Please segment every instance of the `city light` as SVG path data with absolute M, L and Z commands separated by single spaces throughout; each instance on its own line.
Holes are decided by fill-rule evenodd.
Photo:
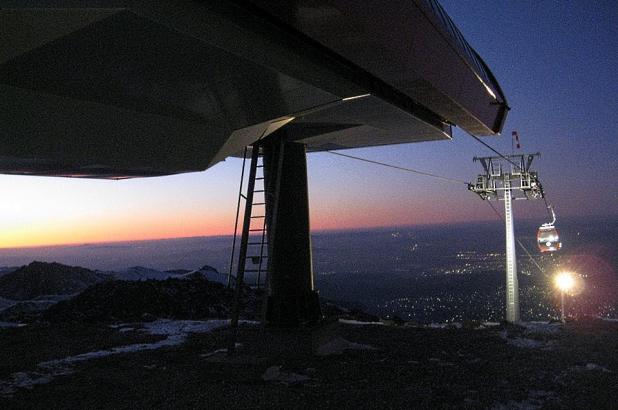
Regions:
M 572 273 L 568 272 L 562 272 L 557 274 L 555 278 L 555 283 L 559 290 L 563 292 L 568 292 L 574 287 L 575 281 Z
M 569 291 L 574 287 L 575 281 L 572 272 L 562 272 L 557 274 L 554 280 L 556 285 L 561 292 L 561 321 L 564 322 L 566 317 L 565 310 L 565 293 Z

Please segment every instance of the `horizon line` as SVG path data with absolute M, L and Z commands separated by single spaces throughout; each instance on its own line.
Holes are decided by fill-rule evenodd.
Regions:
M 187 239 L 206 238 L 215 238 L 232 237 L 233 233 L 226 234 L 183 236 L 159 237 L 138 239 L 118 240 L 110 240 L 83 242 L 74 242 L 20 246 L 0 247 L 0 251 L 61 247 L 72 247 L 125 243 L 132 243 Z M 360 227 L 336 228 L 311 229 L 310 233 L 338 233 L 369 230 L 392 229 L 420 227 L 437 227 L 467 225 L 477 223 L 483 224 L 496 223 L 504 223 L 494 218 L 493 220 L 479 220 L 436 223 L 392 225 L 383 225 Z M 611 215 L 589 215 L 582 218 L 586 219 L 603 218 Z M 583 217 L 569 216 L 560 218 L 570 220 L 577 218 L 580 219 Z M 531 222 L 534 218 L 520 218 L 519 221 Z

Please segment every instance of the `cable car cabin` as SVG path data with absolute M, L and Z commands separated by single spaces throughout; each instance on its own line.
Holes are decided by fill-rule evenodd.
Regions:
M 553 224 L 543 224 L 539 229 L 537 235 L 537 242 L 540 252 L 553 252 L 561 249 L 562 245 L 560 241 L 558 230 L 554 226 Z

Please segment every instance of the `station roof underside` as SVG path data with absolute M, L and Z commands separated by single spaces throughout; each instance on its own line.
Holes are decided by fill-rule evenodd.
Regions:
M 310 151 L 328 150 L 449 139 L 453 123 L 478 136 L 499 133 L 507 110 L 506 100 L 488 68 L 463 40 L 451 34 L 434 2 L 424 0 L 358 3 L 354 1 L 254 1 L 250 2 L 150 1 L 30 1 L 0 2 L 0 120 L 0 173 L 10 174 L 114 178 L 152 176 L 201 171 L 241 151 L 244 147 L 284 126 L 291 139 L 305 143 Z

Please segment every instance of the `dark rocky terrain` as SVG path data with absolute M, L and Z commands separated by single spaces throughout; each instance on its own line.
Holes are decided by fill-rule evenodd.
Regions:
M 220 283 L 209 281 L 203 273 L 178 272 L 178 277 L 164 280 L 101 280 L 100 273 L 54 264 L 33 263 L 15 272 L 41 279 L 38 286 L 11 287 L 11 292 L 28 295 L 60 289 L 78 289 L 91 278 L 95 283 L 66 300 L 48 300 L 50 296 L 39 296 L 3 311 L 0 320 L 23 321 L 21 325 L 0 322 L 0 409 L 174 409 L 197 408 L 236 409 L 319 409 L 615 409 L 614 396 L 618 389 L 618 321 L 582 317 L 567 323 L 524 323 L 520 326 L 469 321 L 461 324 L 421 325 L 395 318 L 384 320 L 363 312 L 354 304 L 346 305 L 322 298 L 323 321 L 315 326 L 296 329 L 261 328 L 257 322 L 244 322 L 240 328 L 236 355 L 226 355 L 230 332 L 227 326 L 233 292 Z M 262 294 L 246 287 L 243 292 L 243 320 L 258 319 Z M 57 278 L 60 270 L 69 274 L 46 287 L 46 277 Z M 39 304 L 51 303 L 41 312 Z M 27 304 L 37 305 L 29 312 Z
M 212 282 L 197 274 L 190 278 L 178 279 L 131 281 L 108 281 L 97 284 L 87 289 L 75 297 L 52 306 L 43 314 L 43 319 L 52 322 L 76 321 L 99 322 L 136 321 L 147 318 L 199 319 L 210 318 L 226 318 L 229 314 L 233 292 L 220 283 Z M 246 287 L 243 296 L 245 312 L 258 312 L 259 294 Z
M 0 276 L 10 273 L 18 269 L 20 267 L 12 267 L 4 266 L 0 266 Z
M 28 387 L 16 388 L 10 393 L 2 383 L 7 380 L 27 380 L 37 363 L 115 346 L 158 341 L 165 336 L 148 336 L 139 331 L 139 323 L 122 328 L 73 322 L 53 325 L 36 324 L 22 328 L 2 330 L 0 341 L 0 390 L 4 389 L 2 409 L 164 409 L 212 408 L 217 409 L 592 409 L 613 409 L 618 388 L 618 324 L 593 319 L 528 329 L 515 326 L 487 328 L 430 328 L 403 326 L 359 325 L 338 322 L 333 319 L 315 327 L 294 330 L 272 329 L 261 330 L 258 326 L 241 326 L 236 356 L 230 357 L 220 350 L 227 345 L 228 332 L 225 328 L 191 336 L 181 345 L 84 360 L 63 369 L 49 380 L 41 378 Z

